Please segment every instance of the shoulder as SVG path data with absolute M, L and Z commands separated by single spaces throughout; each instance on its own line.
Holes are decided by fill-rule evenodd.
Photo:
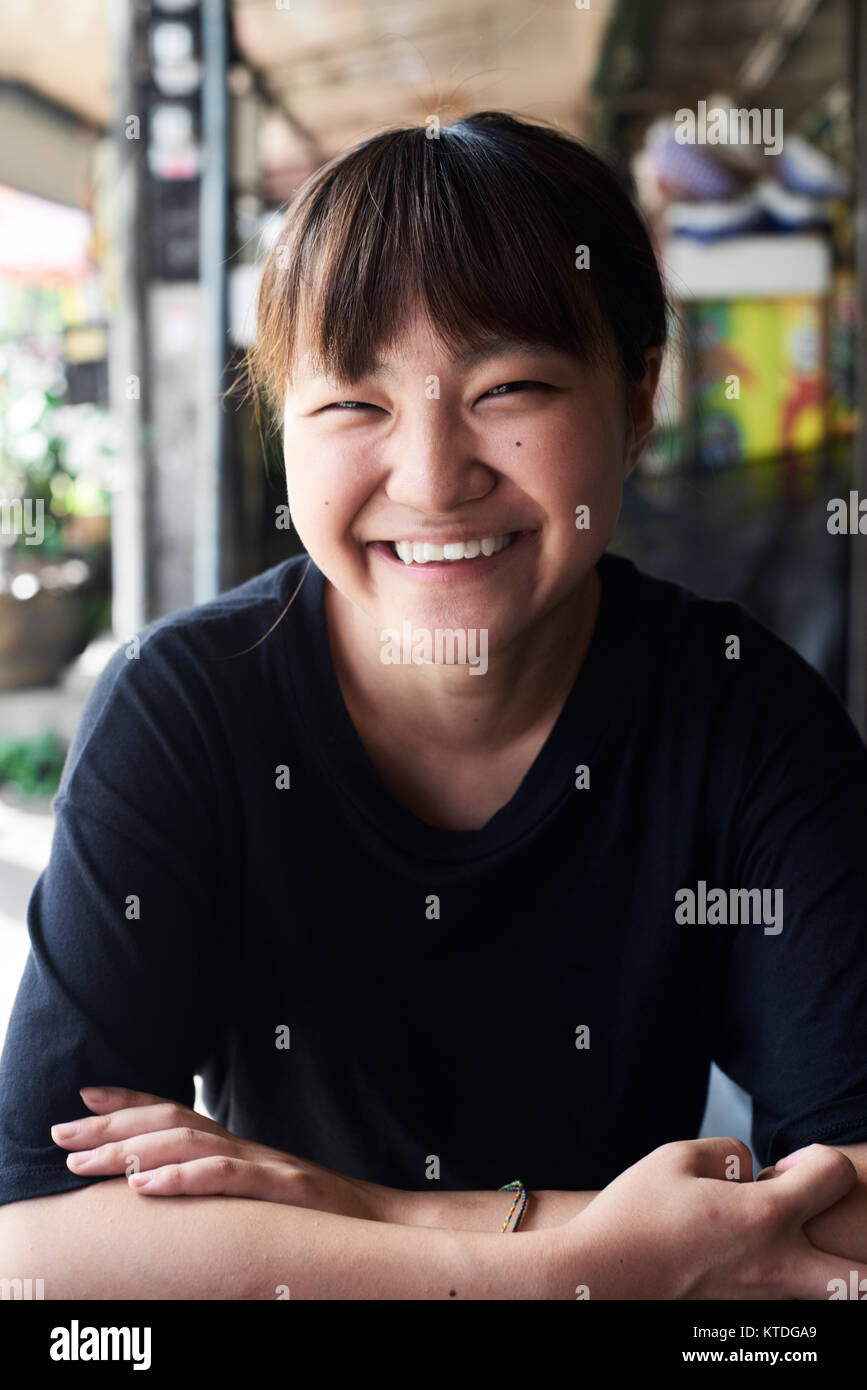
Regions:
M 98 676 L 88 696 L 66 760 L 60 793 L 67 796 L 85 757 L 107 772 L 112 761 L 143 762 L 155 754 L 193 759 L 197 752 L 208 759 L 223 739 L 222 722 L 227 695 L 243 704 L 246 691 L 262 691 L 264 669 L 275 661 L 293 613 L 292 595 L 309 606 L 309 594 L 302 595 L 313 577 L 307 571 L 307 555 L 292 558 L 211 599 L 150 622 L 137 633 L 123 637 Z
M 738 674 L 748 668 L 755 673 L 787 672 L 797 683 L 830 688 L 822 676 L 786 642 L 770 630 L 736 600 L 706 598 L 687 587 L 640 570 L 633 561 L 621 555 L 605 553 L 600 566 L 603 588 L 609 583 L 618 621 L 622 628 L 685 668 L 700 667 L 709 660 L 716 674 L 727 668 Z
M 130 670 L 154 678 L 170 669 L 191 668 L 198 662 L 226 658 L 261 642 L 283 614 L 297 590 L 299 600 L 309 557 L 302 555 L 290 559 L 205 602 L 185 608 L 151 621 L 137 633 L 123 639 L 107 663 L 96 684 L 94 695 L 104 697 Z
M 138 636 L 141 649 L 147 647 L 184 646 L 201 654 L 221 655 L 224 643 L 249 638 L 254 641 L 265 633 L 290 601 L 312 564 L 307 554 L 289 559 L 206 601 L 169 614 L 148 624 Z
M 841 700 L 826 679 L 792 647 L 763 624 L 738 601 L 706 598 L 683 585 L 644 572 L 626 557 L 607 553 L 599 564 L 604 593 L 607 583 L 613 611 L 611 625 L 623 633 L 623 647 L 657 690 L 665 691 L 674 709 L 690 709 L 729 723 L 742 739 L 751 725 L 760 737 L 773 739 L 798 725 L 826 726 L 859 758 L 867 752 Z
M 752 648 L 780 658 L 788 654 L 799 660 L 796 653 L 751 615 L 745 607 L 735 600 L 710 599 L 681 584 L 651 574 L 638 568 L 633 561 L 622 555 L 606 553 L 599 564 L 603 585 L 609 585 L 622 622 L 660 641 L 692 647 L 713 646 L 721 638 L 746 635 Z

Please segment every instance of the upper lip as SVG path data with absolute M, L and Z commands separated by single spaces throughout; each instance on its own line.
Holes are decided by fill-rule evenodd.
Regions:
M 420 544 L 443 545 L 453 543 L 464 543 L 504 535 L 518 535 L 521 528 L 496 528 L 483 530 L 477 528 L 458 527 L 448 530 L 418 535 L 397 531 L 388 536 L 373 538 L 369 543 L 380 541 L 399 541 Z

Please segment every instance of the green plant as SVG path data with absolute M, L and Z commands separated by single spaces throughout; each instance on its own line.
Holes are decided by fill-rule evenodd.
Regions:
M 43 503 L 44 537 L 39 548 L 40 558 L 51 560 L 65 553 L 63 532 L 66 520 L 77 515 L 110 514 L 111 462 L 117 451 L 113 427 L 107 413 L 96 405 L 66 405 L 66 388 L 62 377 L 24 390 L 14 390 L 6 374 L 0 377 L 0 496 Z M 33 554 L 23 536 L 18 536 L 10 549 Z
M 0 741 L 0 783 L 8 783 L 27 796 L 45 798 L 53 796 L 59 785 L 67 751 L 67 746 L 53 729 L 30 739 L 13 739 Z

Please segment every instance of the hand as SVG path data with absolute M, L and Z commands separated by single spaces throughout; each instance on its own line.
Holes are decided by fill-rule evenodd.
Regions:
M 752 1182 L 752 1157 L 746 1144 L 726 1137 L 664 1144 L 618 1176 L 562 1231 L 570 1231 L 591 1272 L 582 1280 L 579 1254 L 566 1259 L 571 1282 L 588 1284 L 591 1298 L 827 1300 L 829 1280 L 842 1277 L 848 1287 L 851 1262 L 819 1251 L 804 1235 L 803 1224 L 847 1195 L 857 1180 L 856 1168 L 844 1154 L 827 1146 L 811 1145 L 792 1166 L 777 1168 L 772 1181 Z M 744 1180 L 725 1178 L 731 1155 L 737 1156 Z
M 390 1220 L 387 1199 L 390 1189 L 345 1176 L 316 1163 L 235 1136 L 209 1118 L 175 1102 L 157 1096 L 121 1088 L 105 1088 L 102 1098 L 95 1095 L 92 1088 L 82 1089 L 82 1100 L 95 1115 L 80 1120 L 76 1134 L 61 1134 L 66 1125 L 52 1126 L 52 1140 L 70 1151 L 67 1161 L 70 1171 L 88 1177 L 127 1175 L 130 1188 L 146 1196 L 187 1196 L 230 1195 L 274 1202 L 370 1220 Z

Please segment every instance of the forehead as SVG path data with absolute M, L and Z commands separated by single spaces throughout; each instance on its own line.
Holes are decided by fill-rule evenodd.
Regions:
M 445 359 L 455 366 L 464 369 L 474 367 L 507 355 L 522 352 L 558 358 L 571 355 L 552 344 L 510 335 L 490 334 L 452 351 L 442 348 Z M 365 367 L 363 376 L 393 379 L 398 376 L 403 353 L 403 340 L 399 340 L 388 355 L 374 356 Z M 311 351 L 307 350 L 299 357 L 296 372 L 299 380 L 310 381 L 336 380 L 336 378 L 314 368 Z

